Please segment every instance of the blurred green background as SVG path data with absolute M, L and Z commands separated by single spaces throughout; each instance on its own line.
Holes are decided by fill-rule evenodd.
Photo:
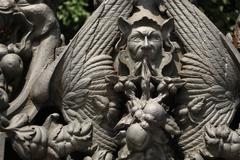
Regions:
M 57 16 L 59 20 L 61 28 L 61 30 L 65 37 L 67 43 L 73 36 L 74 36 L 79 29 L 84 23 L 87 18 L 91 13 L 93 10 L 93 2 L 89 0 L 62 0 L 59 5 L 57 9 Z
M 197 0 L 196 3 L 197 6 L 207 15 L 222 32 L 226 34 L 227 33 L 233 31 L 236 20 L 240 12 L 240 0 Z
M 77 31 L 83 24 L 86 19 L 91 13 L 94 9 L 93 4 L 93 0 L 63 0 L 58 2 L 58 8 L 56 8 L 57 12 L 57 16 L 60 21 L 61 28 L 62 32 L 65 36 L 67 42 L 74 36 Z M 233 31 L 236 20 L 240 12 L 240 0 L 192 0 L 192 2 L 198 6 L 215 24 L 224 34 Z

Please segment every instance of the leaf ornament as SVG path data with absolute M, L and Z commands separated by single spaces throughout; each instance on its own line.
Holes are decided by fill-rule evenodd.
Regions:
M 35 160 L 44 159 L 47 153 L 48 143 L 48 137 L 46 128 L 42 127 L 43 126 L 28 125 L 29 119 L 28 115 L 26 113 L 22 113 L 15 116 L 9 121 L 3 117 L 1 115 L 1 123 L 0 128 L 1 132 L 5 132 L 10 139 L 12 144 L 13 149 L 15 150 L 21 159 L 31 160 Z M 9 125 L 5 126 L 2 123 L 4 119 L 8 124 Z
M 205 148 L 204 138 L 205 128 L 208 123 L 215 127 L 223 125 L 229 125 L 234 116 L 239 102 L 239 81 L 240 75 L 238 67 L 240 63 L 236 57 L 237 53 L 233 46 L 224 39 L 224 37 L 214 25 L 203 13 L 187 0 L 165 0 L 168 16 L 175 18 L 176 34 L 182 43 L 186 52 L 182 59 L 182 66 L 180 76 L 186 83 L 185 88 L 186 91 L 182 94 L 180 103 L 181 105 L 180 111 L 176 116 L 180 119 L 179 123 L 184 132 L 179 139 L 179 143 L 186 155 L 192 154 Z
M 57 160 L 75 151 L 79 151 L 86 150 L 86 148 L 90 147 L 91 143 L 92 133 L 92 126 L 90 122 L 79 123 L 78 120 L 75 120 L 70 123 L 66 125 L 62 125 L 57 123 L 58 118 L 59 120 L 59 115 L 57 114 L 51 114 L 47 119 L 44 124 L 44 126 L 48 131 L 48 136 L 49 134 L 48 141 L 48 151 L 47 160 Z

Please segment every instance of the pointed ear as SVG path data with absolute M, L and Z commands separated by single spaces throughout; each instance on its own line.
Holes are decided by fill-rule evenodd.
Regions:
M 121 17 L 120 17 L 118 21 L 118 25 L 120 30 L 125 36 L 129 34 L 130 34 L 132 27 L 126 20 Z
M 170 33 L 174 30 L 174 20 L 175 19 L 171 18 L 167 20 L 163 23 L 163 24 L 161 29 L 162 35 L 163 40 L 165 40 L 169 37 Z

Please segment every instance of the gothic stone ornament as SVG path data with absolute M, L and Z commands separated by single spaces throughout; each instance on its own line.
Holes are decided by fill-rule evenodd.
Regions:
M 129 71 L 129 75 L 121 76 L 117 77 L 118 80 L 115 86 L 115 90 L 124 92 L 129 99 L 126 105 L 128 112 L 122 119 L 115 128 L 116 130 L 120 130 L 119 134 L 124 135 L 125 143 L 119 153 L 119 159 L 135 159 L 140 156 L 143 159 L 174 159 L 173 154 L 169 145 L 170 136 L 176 135 L 180 134 L 180 129 L 171 116 L 167 112 L 169 106 L 166 105 L 164 101 L 171 94 L 176 93 L 178 88 L 182 86 L 184 82 L 176 78 L 165 77 L 162 73 L 163 69 L 172 61 L 172 55 L 175 49 L 170 49 L 170 53 L 164 49 L 164 44 L 169 43 L 171 48 L 175 48 L 171 44 L 170 37 L 169 37 L 174 27 L 173 19 L 163 20 L 163 24 L 159 24 L 160 16 L 160 10 L 159 13 L 159 18 L 152 13 L 154 8 L 143 9 L 145 5 L 152 5 L 153 2 L 145 1 L 141 1 L 136 4 L 138 10 L 129 18 L 130 23 L 120 17 L 119 22 L 119 27 L 122 32 L 122 39 L 126 39 L 126 52 L 122 51 L 118 57 L 118 61 L 124 65 L 126 65 Z M 122 69 L 120 67 L 116 66 L 116 68 Z M 138 88 L 135 86 L 141 86 Z M 140 14 L 142 18 L 139 17 Z M 125 86 L 121 88 L 120 86 Z
M 112 129 L 114 125 L 113 120 L 118 113 L 117 106 L 114 101 L 114 96 L 108 88 L 104 76 L 114 74 L 113 63 L 110 55 L 113 51 L 113 47 L 118 34 L 117 21 L 120 16 L 126 17 L 130 14 L 132 6 L 131 1 L 123 1 L 111 0 L 104 3 L 100 6 L 58 58 L 41 73 L 41 67 L 43 60 L 46 64 L 46 59 L 39 59 L 37 61 L 32 60 L 33 66 L 39 69 L 36 76 L 34 71 L 30 76 L 34 75 L 34 81 L 40 73 L 40 77 L 35 83 L 34 87 L 27 85 L 27 93 L 32 88 L 30 97 L 31 103 L 27 103 L 22 111 L 27 113 L 20 112 L 9 121 L 2 115 L 2 123 L 1 131 L 5 132 L 10 138 L 14 148 L 21 158 L 26 159 L 59 159 L 75 151 L 82 152 L 87 155 L 86 159 L 112 159 L 117 147 Z M 40 106 L 54 105 L 62 112 L 66 125 L 58 124 L 58 114 L 50 115 L 42 126 L 29 125 L 34 113 L 30 111 L 35 110 L 35 105 Z M 28 9 L 29 17 L 37 15 L 42 15 L 34 9 L 40 9 L 43 4 L 29 5 L 24 2 L 22 9 Z M 18 104 L 24 100 L 26 92 L 24 87 L 23 93 L 18 96 L 16 103 Z M 39 25 L 42 30 L 33 30 L 40 34 L 45 31 L 44 25 Z M 41 49 L 46 49 L 53 55 L 54 51 L 45 46 Z M 15 111 L 15 104 L 9 108 Z M 44 58 L 49 58 L 45 55 L 40 55 Z M 47 46 L 51 44 L 48 40 Z M 46 39 L 51 38 L 50 34 Z M 20 121 L 20 117 L 25 117 Z M 33 80 L 28 83 L 32 84 Z M 32 72 L 35 70 L 30 68 Z
M 0 47 L 1 53 L 1 88 L 5 91 L 1 94 L 4 95 L 7 93 L 10 104 L 10 106 L 4 110 L 7 117 L 13 117 L 17 113 L 21 111 L 26 112 L 29 116 L 33 116 L 38 111 L 33 106 L 30 111 L 27 107 L 23 108 L 24 104 L 28 101 L 28 97 L 31 89 L 42 71 L 46 66 L 54 60 L 54 51 L 60 44 L 60 32 L 58 23 L 53 12 L 46 4 L 42 3 L 30 4 L 24 0 L 19 1 L 5 0 L 0 0 L 0 17 L 1 43 Z M 6 98 L 1 98 L 7 102 Z M 24 84 L 23 86 L 19 86 L 19 84 Z
M 79 159 L 90 160 L 133 160 L 137 159 L 148 160 L 202 160 L 215 159 L 236 160 L 240 159 L 240 134 L 239 129 L 230 128 L 231 122 L 235 118 L 239 102 L 240 55 L 236 48 L 219 31 L 208 19 L 203 13 L 187 0 L 105 0 L 101 4 L 57 58 L 55 49 L 60 45 L 60 34 L 57 21 L 52 11 L 47 5 L 42 3 L 31 4 L 24 1 L 0 0 L 0 61 L 2 73 L 0 77 L 1 97 L 0 122 L 0 131 L 6 134 L 20 159 L 39 160 Z M 48 114 L 41 124 L 34 121 L 36 117 L 41 116 L 42 110 L 47 110 Z M 6 64 L 13 63 L 17 77 L 12 76 L 11 68 Z M 27 71 L 25 85 L 18 87 L 22 82 Z M 11 98 L 17 87 L 21 91 Z M 8 32 L 9 26 L 15 32 Z M 26 61 L 31 64 L 28 70 Z
M 179 125 L 182 130 L 182 134 L 179 138 L 179 143 L 184 153 L 186 159 L 208 159 L 209 157 L 230 159 L 234 158 L 226 154 L 222 156 L 223 151 L 230 152 L 238 152 L 239 148 L 230 141 L 238 143 L 236 138 L 225 139 L 229 134 L 224 131 L 219 131 L 220 127 L 228 128 L 235 115 L 239 101 L 239 54 L 232 44 L 228 43 L 227 41 L 217 28 L 209 21 L 207 17 L 187 0 L 180 1 L 174 0 L 169 0 L 164 3 L 168 11 L 167 14 L 175 19 L 176 29 L 176 33 L 183 44 L 185 51 L 185 53 L 182 59 L 182 68 L 180 74 L 181 78 L 186 82 L 185 86 L 185 90 L 179 97 L 179 106 L 175 116 Z M 230 146 L 221 148 L 222 143 Z M 210 132 L 210 128 L 215 128 L 215 127 L 219 129 L 214 129 Z M 220 142 L 222 138 L 224 142 Z

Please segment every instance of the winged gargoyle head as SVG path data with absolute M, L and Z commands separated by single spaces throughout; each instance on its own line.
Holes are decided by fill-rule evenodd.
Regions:
M 134 70 L 134 67 L 136 70 L 136 66 L 131 65 L 134 63 L 140 63 L 144 60 L 146 60 L 150 65 L 151 63 L 151 68 L 156 70 L 159 69 L 162 63 L 167 63 L 163 61 L 168 61 L 168 64 L 170 61 L 164 59 L 172 56 L 166 56 L 166 54 L 164 51 L 163 47 L 165 42 L 168 41 L 170 33 L 172 32 L 174 27 L 174 22 L 172 18 L 165 20 L 161 26 L 155 21 L 146 17 L 143 17 L 142 19 L 131 24 L 131 23 L 126 20 L 122 18 L 119 19 L 119 28 L 122 33 L 122 39 L 125 40 L 127 46 L 127 50 L 129 54 L 129 58 L 131 59 L 131 62 L 127 62 L 124 60 L 122 60 L 128 67 L 130 70 Z

